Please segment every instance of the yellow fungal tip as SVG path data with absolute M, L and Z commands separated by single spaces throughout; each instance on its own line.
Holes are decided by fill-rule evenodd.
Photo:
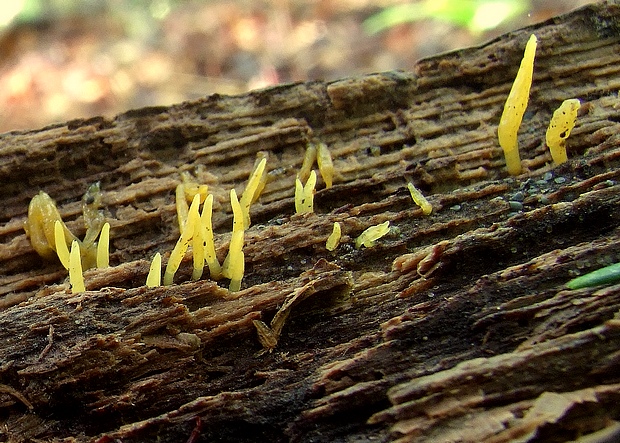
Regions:
M 70 253 L 68 247 L 66 243 L 66 239 L 64 233 L 64 227 L 61 221 L 57 220 L 54 223 L 54 228 L 55 240 L 54 244 L 56 249 L 56 252 L 61 263 L 65 268 L 65 269 L 69 269 L 70 259 Z
M 553 115 L 546 133 L 546 143 L 550 150 L 553 160 L 556 165 L 563 163 L 567 161 L 566 145 L 566 141 L 575 125 L 578 111 L 581 105 L 579 99 L 568 99 L 563 102 Z
M 331 187 L 333 182 L 334 170 L 332 159 L 330 152 L 327 146 L 323 143 L 319 143 L 317 151 L 317 161 L 319 170 L 327 188 Z
M 244 230 L 244 224 L 243 211 L 239 201 L 235 190 L 231 188 L 230 195 L 231 204 L 233 215 L 233 232 L 242 231 Z
M 422 210 L 425 215 L 431 214 L 432 210 L 432 205 L 428 201 L 416 187 L 410 182 L 407 185 L 413 200 Z
M 297 176 L 301 180 L 306 181 L 309 176 L 315 161 L 317 158 L 317 149 L 315 143 L 308 143 L 304 157 L 301 167 Z
M 267 159 L 263 157 L 253 170 L 248 180 L 248 183 L 239 201 L 243 215 L 243 229 L 247 229 L 250 224 L 250 218 L 249 213 L 251 204 L 258 199 L 264 187 L 264 182 L 263 178 Z
M 499 143 L 504 152 L 507 168 L 510 175 L 518 175 L 521 171 L 521 165 L 518 147 L 517 133 L 522 121 L 528 102 L 533 73 L 533 67 L 537 43 L 537 39 L 533 33 L 527 42 L 523 58 L 508 97 L 505 104 L 498 128 L 498 137 Z
M 99 241 L 97 245 L 97 257 L 96 259 L 98 268 L 105 268 L 109 267 L 109 238 L 110 226 L 107 221 L 103 226 L 99 237 Z
M 155 255 L 150 265 L 149 272 L 147 276 L 146 282 L 146 286 L 151 288 L 153 287 L 157 287 L 161 285 L 161 255 L 158 251 Z
M 356 239 L 356 248 L 361 248 L 361 246 L 365 246 L 367 248 L 374 246 L 375 241 L 384 236 L 389 232 L 389 221 L 385 221 L 385 222 L 378 225 L 372 226 L 363 231 L 361 235 Z
M 82 269 L 79 244 L 77 240 L 74 240 L 71 246 L 69 264 L 69 276 L 72 293 L 77 293 L 85 291 L 85 287 Z
M 326 248 L 329 252 L 335 250 L 338 246 L 340 241 L 341 235 L 341 227 L 339 222 L 335 222 L 333 226 L 332 232 L 328 238 L 326 242 Z

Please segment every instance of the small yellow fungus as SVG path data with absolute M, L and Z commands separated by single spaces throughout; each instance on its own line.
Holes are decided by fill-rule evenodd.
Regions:
M 313 166 L 317 158 L 317 150 L 316 145 L 312 143 L 308 143 L 302 164 L 297 176 L 301 181 L 306 181 L 309 176 Z
M 326 248 L 329 252 L 335 250 L 338 246 L 340 241 L 341 235 L 341 227 L 339 222 L 335 222 L 333 226 L 332 232 L 328 238 L 326 242 Z
M 103 226 L 99 237 L 99 241 L 97 245 L 97 268 L 105 268 L 109 267 L 109 239 L 110 225 L 107 221 Z
M 407 185 L 413 200 L 422 210 L 425 215 L 431 214 L 432 210 L 432 206 L 420 191 L 409 181 Z
M 78 241 L 74 240 L 71 245 L 69 265 L 69 276 L 72 292 L 73 293 L 85 292 L 85 287 L 82 268 L 80 253 L 80 247 Z
M 161 255 L 158 251 L 155 255 L 150 265 L 149 272 L 146 281 L 146 286 L 151 288 L 153 287 L 157 287 L 161 285 Z
M 327 188 L 331 187 L 333 182 L 334 170 L 332 159 L 330 152 L 327 146 L 323 143 L 318 143 L 317 154 L 317 161 L 319 170 Z
M 363 231 L 361 235 L 356 239 L 356 248 L 361 248 L 359 247 L 364 246 L 367 248 L 371 247 L 375 245 L 375 241 L 384 236 L 388 233 L 390 229 L 389 225 L 389 221 L 385 221 L 385 222 L 378 225 L 372 226 Z
M 234 260 L 237 260 L 237 256 L 239 249 L 238 250 L 239 244 L 238 233 L 244 233 L 243 224 L 243 213 L 239 202 L 238 202 L 236 193 L 233 188 L 230 193 L 232 210 L 233 210 L 233 227 L 231 241 L 229 247 L 229 251 L 224 261 L 222 268 L 222 275 L 227 278 L 232 278 L 232 274 L 231 271 L 233 266 Z M 241 248 L 243 245 L 243 234 L 241 237 Z M 237 233 L 237 238 L 236 243 L 233 243 L 233 241 Z
M 546 133 L 546 143 L 550 150 L 553 160 L 556 165 L 563 163 L 567 161 L 566 145 L 566 141 L 575 125 L 579 109 L 582 103 L 577 99 L 569 99 L 564 101 L 558 109 L 554 113 L 552 117 Z
M 212 225 L 212 217 L 213 195 L 210 193 L 204 203 L 201 215 L 201 225 L 204 244 L 204 256 L 209 268 L 211 278 L 216 279 L 220 278 L 221 274 L 221 267 L 216 255 Z
M 313 206 L 314 190 L 316 185 L 317 177 L 315 172 L 313 169 L 304 187 L 299 178 L 296 179 L 295 198 L 295 208 L 297 214 L 309 213 L 313 212 Z
M 69 269 L 70 259 L 70 253 L 66 241 L 64 233 L 63 224 L 60 220 L 56 220 L 54 224 L 55 232 L 55 239 L 54 243 L 56 248 L 56 252 L 61 263 L 65 268 L 65 269 Z
M 258 199 L 261 189 L 259 191 L 259 186 L 263 180 L 266 164 L 266 158 L 262 158 L 253 170 L 248 180 L 248 183 L 239 201 L 243 216 L 243 228 L 245 229 L 249 228 L 250 222 L 250 217 L 249 213 L 251 204 Z
M 192 241 L 193 267 L 192 276 L 192 280 L 197 280 L 201 278 L 204 270 L 205 254 L 205 243 L 202 222 L 202 218 L 198 218 L 194 224 L 194 229 Z M 197 213 L 196 217 L 199 217 Z
M 522 121 L 528 102 L 533 73 L 533 66 L 537 43 L 537 38 L 532 34 L 527 42 L 523 58 L 508 97 L 505 104 L 498 128 L 498 135 L 499 143 L 504 152 L 507 168 L 510 175 L 518 175 L 521 171 L 521 165 L 518 147 L 517 133 Z
M 164 285 L 170 285 L 173 281 L 174 275 L 178 269 L 183 258 L 189 246 L 189 244 L 193 236 L 195 223 L 199 223 L 198 209 L 200 200 L 200 195 L 196 194 L 189 209 L 186 223 L 176 244 L 171 254 L 167 264 L 163 279 Z
M 54 201 L 47 193 L 40 191 L 37 195 L 33 197 L 29 205 L 28 212 L 28 217 L 24 225 L 25 230 L 35 251 L 42 257 L 49 260 L 53 260 L 57 255 L 55 245 L 55 222 L 59 221 L 62 225 L 67 245 L 77 239 L 68 229 L 62 220 Z
M 228 276 L 231 280 L 229 286 L 229 290 L 232 292 L 240 291 L 241 283 L 244 273 L 244 255 L 243 251 L 244 237 L 244 232 L 242 229 L 241 231 L 233 232 L 230 243 L 229 250 L 229 259 L 227 272 Z

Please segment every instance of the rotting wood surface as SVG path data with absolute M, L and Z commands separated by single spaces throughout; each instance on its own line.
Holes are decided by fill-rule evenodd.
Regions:
M 572 277 L 620 260 L 620 98 L 620 3 L 607 1 L 501 37 L 485 45 L 420 61 L 412 73 L 392 72 L 336 81 L 286 85 L 234 97 L 213 96 L 175 106 L 131 111 L 116 117 L 73 121 L 31 131 L 0 135 L 0 236 L 0 418 L 1 441 L 195 442 L 200 441 L 337 441 L 384 440 L 444 442 L 566 441 L 591 433 L 594 442 L 620 429 L 620 285 L 568 291 L 565 284 Z M 214 227 L 220 261 L 226 253 L 231 227 L 230 188 L 241 190 L 259 151 L 267 152 L 270 180 L 259 202 L 252 207 L 252 225 L 246 233 L 246 273 L 241 292 L 233 293 L 209 279 L 188 283 L 192 265 L 188 254 L 173 286 L 148 289 L 143 286 L 152 254 L 171 250 L 178 236 L 173 193 L 181 171 L 189 171 L 215 195 Z M 83 234 L 80 197 L 94 181 L 101 181 L 105 213 L 112 227 L 111 268 L 85 272 L 87 292 L 71 295 L 61 265 L 43 262 L 32 250 L 22 228 L 30 198 L 42 188 L 55 199 L 71 230 Z M 525 173 L 507 178 L 495 130 L 527 38 L 534 31 L 539 39 L 531 98 L 519 138 Z M 332 189 L 319 184 L 314 214 L 294 216 L 294 180 L 308 141 L 326 142 L 334 158 L 336 177 Z M 570 163 L 552 169 L 543 134 L 551 114 L 564 98 L 580 98 L 585 106 L 568 143 Z M 372 248 L 356 250 L 351 244 L 365 228 L 387 220 L 395 228 Z M 269 324 L 282 305 L 287 308 L 270 353 L 262 350 L 254 320 Z M 434 212 L 427 217 L 412 202 L 405 184 L 409 178 L 429 197 Z M 343 226 L 343 244 L 331 254 L 324 246 L 335 220 Z

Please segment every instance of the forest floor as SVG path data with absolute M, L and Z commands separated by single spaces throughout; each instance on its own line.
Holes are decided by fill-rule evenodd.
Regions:
M 311 0 L 178 2 L 161 0 L 149 2 L 99 2 L 99 6 L 70 11 L 52 11 L 27 21 L 16 22 L 0 31 L 0 132 L 34 128 L 69 119 L 102 115 L 111 116 L 131 108 L 166 105 L 214 93 L 233 94 L 286 82 L 322 79 L 328 80 L 360 74 L 398 69 L 411 70 L 416 60 L 445 51 L 480 44 L 507 31 L 532 24 L 591 2 L 583 0 L 525 1 L 526 9 L 491 30 L 479 30 L 471 19 L 465 24 L 436 19 L 426 19 L 390 26 L 379 32 L 371 33 L 368 20 L 389 7 L 404 2 L 372 0 L 351 0 L 336 2 Z

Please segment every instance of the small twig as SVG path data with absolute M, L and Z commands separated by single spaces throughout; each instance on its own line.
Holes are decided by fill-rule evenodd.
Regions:
M 53 325 L 49 325 L 48 336 L 48 343 L 44 349 L 42 351 L 37 360 L 37 361 L 41 361 L 47 354 L 50 350 L 53 344 L 53 337 L 54 329 Z

